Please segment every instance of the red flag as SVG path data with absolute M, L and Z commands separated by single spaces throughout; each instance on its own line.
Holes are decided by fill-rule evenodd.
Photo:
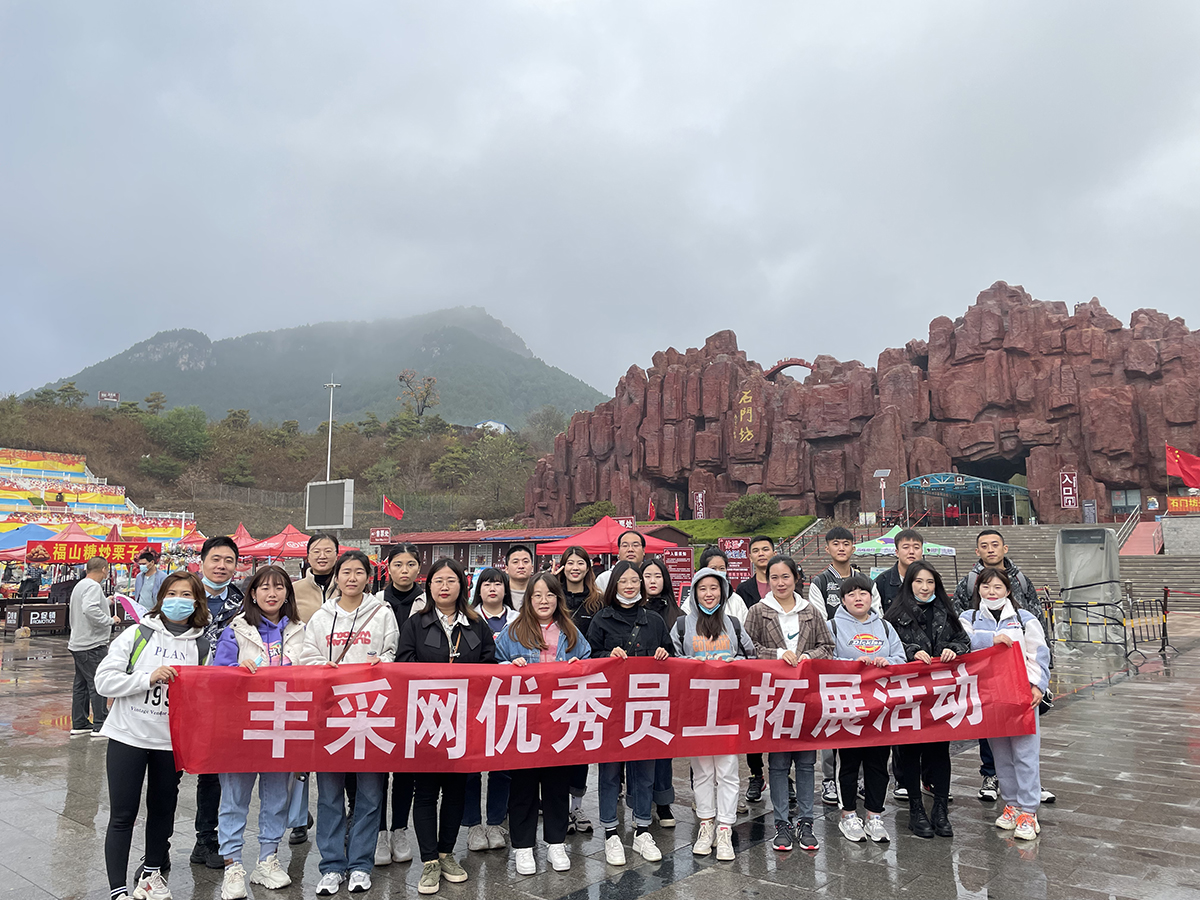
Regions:
M 680 520 L 680 515 L 678 499 L 678 495 L 674 495 L 674 504 L 675 520 L 678 521 Z
M 1194 488 L 1200 488 L 1200 457 L 1183 452 L 1168 444 L 1166 448 L 1166 469 L 1169 476 L 1176 476 L 1183 480 L 1186 486 Z
M 402 520 L 405 512 L 398 506 L 388 499 L 385 494 L 383 498 L 383 513 L 398 520 Z
M 648 521 L 654 521 L 656 516 L 656 511 L 654 502 L 652 496 L 648 502 L 648 510 L 647 517 Z

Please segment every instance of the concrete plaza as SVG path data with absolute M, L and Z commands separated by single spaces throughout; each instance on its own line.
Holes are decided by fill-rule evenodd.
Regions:
M 890 803 L 885 816 L 891 844 L 851 844 L 837 831 L 837 811 L 817 803 L 819 852 L 778 853 L 769 846 L 773 833 L 769 803 L 753 804 L 735 828 L 736 861 L 697 860 L 690 851 L 695 829 L 686 759 L 676 761 L 676 829 L 653 828 L 664 859 L 651 865 L 630 851 L 625 869 L 606 865 L 601 834 L 567 837 L 574 868 L 563 874 L 547 871 L 544 844 L 538 848 L 538 875 L 518 876 L 508 851 L 466 852 L 464 828 L 456 854 L 471 876 L 462 886 L 443 883 L 439 896 L 451 900 L 622 900 L 639 897 L 770 900 L 810 897 L 1108 898 L 1200 898 L 1200 651 L 1200 615 L 1172 614 L 1172 641 L 1179 652 L 1129 665 L 1117 652 L 1060 653 L 1052 684 L 1059 702 L 1043 720 L 1042 781 L 1059 799 L 1041 810 L 1042 835 L 1032 843 L 1019 842 L 992 826 L 1000 806 L 978 802 L 978 755 L 973 744 L 955 745 L 952 816 L 954 839 L 919 840 L 905 830 L 906 812 Z M 0 663 L 0 899 L 108 898 L 103 849 L 108 813 L 104 741 L 68 737 L 72 662 L 63 637 L 7 638 Z M 195 779 L 185 775 L 180 793 L 170 883 L 176 899 L 217 900 L 222 873 L 187 864 L 194 836 Z M 292 887 L 275 893 L 251 886 L 252 898 L 312 898 L 318 875 L 315 844 L 280 849 L 280 858 L 294 880 Z M 374 869 L 374 888 L 364 898 L 416 897 L 419 862 Z M 248 822 L 246 859 L 256 859 L 256 806 Z M 595 770 L 585 808 L 596 822 Z M 140 858 L 143 822 L 139 821 L 130 865 Z

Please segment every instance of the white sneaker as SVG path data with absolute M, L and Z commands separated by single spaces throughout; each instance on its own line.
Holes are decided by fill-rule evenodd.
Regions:
M 712 850 L 715 838 L 715 826 L 713 820 L 701 820 L 696 840 L 693 846 L 693 854 L 699 856 L 708 856 Z
M 622 866 L 626 864 L 626 860 L 624 848 L 619 835 L 614 835 L 605 839 L 605 854 L 606 862 L 611 865 Z
M 472 826 L 468 829 L 467 844 L 468 851 L 486 851 L 488 847 L 487 829 L 482 824 Z
M 221 900 L 240 900 L 247 897 L 246 880 L 246 872 L 241 862 L 234 862 L 225 866 L 221 892 Z
M 518 874 L 527 876 L 536 874 L 536 867 L 533 848 L 515 848 L 514 852 L 515 856 L 515 866 Z
M 1017 808 L 1011 805 L 1006 805 L 1001 815 L 995 821 L 995 826 L 1002 829 L 1010 831 L 1016 828 L 1019 811 Z
M 377 842 L 374 854 L 374 866 L 383 866 L 390 865 L 392 861 L 390 841 L 390 837 L 387 831 L 379 831 L 377 838 Z
M 647 831 L 635 836 L 632 846 L 633 850 L 641 855 L 645 861 L 656 862 L 661 860 L 662 856 L 654 841 L 652 834 Z
M 359 893 L 364 892 L 370 889 L 372 885 L 369 873 L 362 871 L 354 871 L 350 873 L 348 883 L 348 890 L 352 893 Z
M 735 856 L 732 844 L 732 831 L 730 827 L 726 825 L 722 825 L 717 828 L 716 845 L 716 858 L 720 861 L 728 861 L 733 860 Z
M 138 884 L 133 893 L 134 900 L 172 900 L 172 895 L 167 885 L 166 879 L 161 872 L 156 872 L 139 880 Z
M 848 816 L 842 816 L 839 823 L 839 829 L 847 839 L 853 842 L 862 842 L 866 840 L 866 836 L 864 824 L 856 813 Z
M 339 892 L 344 877 L 342 873 L 330 872 L 322 876 L 316 887 L 316 894 L 319 896 L 331 896 Z
M 250 883 L 260 885 L 270 889 L 279 889 L 290 885 L 292 880 L 280 863 L 276 854 L 271 854 L 266 859 L 260 860 L 250 877 Z
M 869 816 L 864 830 L 867 837 L 872 841 L 878 843 L 889 842 L 890 838 L 881 816 Z
M 1034 840 L 1040 832 L 1040 826 L 1035 815 L 1030 813 L 1020 813 L 1017 818 L 1014 833 L 1015 838 L 1023 840 Z
M 402 863 L 411 861 L 413 857 L 407 829 L 403 828 L 396 829 L 391 832 L 391 849 L 393 862 Z
M 486 833 L 487 849 L 491 850 L 506 848 L 508 844 L 507 839 L 507 831 L 503 826 L 497 825 L 494 826 L 490 825 L 486 827 Z
M 571 860 L 565 849 L 565 845 L 561 843 L 548 845 L 547 856 L 549 862 L 554 871 L 562 872 L 569 871 L 571 867 Z

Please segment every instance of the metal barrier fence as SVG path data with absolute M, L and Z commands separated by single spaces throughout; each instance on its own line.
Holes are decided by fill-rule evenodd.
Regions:
M 1128 596 L 1122 603 L 1097 603 L 1050 599 L 1047 587 L 1042 596 L 1044 616 L 1049 626 L 1052 666 L 1054 644 L 1082 643 L 1120 647 L 1126 659 L 1135 653 L 1146 659 L 1153 652 L 1163 653 L 1175 649 L 1170 643 L 1168 627 L 1168 589 L 1164 589 L 1164 599 L 1135 600 Z

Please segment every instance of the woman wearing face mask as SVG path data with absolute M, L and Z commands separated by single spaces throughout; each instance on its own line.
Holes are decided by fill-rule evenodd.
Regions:
M 665 660 L 671 653 L 670 637 L 662 618 L 646 609 L 641 577 L 637 565 L 623 559 L 612 569 L 605 595 L 604 606 L 594 615 L 587 636 L 593 657 L 606 656 L 622 659 L 632 656 Z M 647 861 L 658 861 L 662 857 L 650 831 L 655 763 L 652 759 L 625 762 L 629 802 L 633 812 L 635 832 L 632 848 Z M 620 762 L 599 763 L 600 793 L 600 821 L 606 832 L 605 846 L 606 860 L 613 865 L 625 865 L 624 848 L 617 830 L 617 802 L 620 786 Z
M 903 645 L 908 661 L 919 661 L 929 664 L 935 661 L 949 662 L 971 649 L 970 639 L 954 610 L 953 603 L 945 591 L 940 574 L 928 563 L 917 561 L 909 566 L 899 595 L 885 614 L 885 619 L 893 625 Z M 948 810 L 951 765 L 948 742 L 899 745 L 897 749 L 899 776 L 905 779 L 910 809 L 909 828 L 917 837 L 953 836 Z M 921 797 L 921 779 L 923 774 L 933 787 L 934 799 L 931 814 L 927 817 Z
M 336 667 L 343 664 L 392 662 L 395 658 L 398 627 L 390 605 L 366 593 L 372 566 L 365 552 L 349 549 L 339 558 L 332 571 L 337 590 L 309 620 L 301 660 L 302 664 Z M 346 773 L 318 772 L 317 842 L 321 857 L 319 868 L 322 875 L 315 892 L 319 895 L 336 895 L 348 871 L 350 892 L 369 890 L 383 796 L 383 776 L 377 773 L 357 772 L 353 820 L 348 829 L 345 809 Z
M 462 566 L 451 558 L 440 558 L 433 563 L 426 580 L 426 604 L 423 611 L 406 620 L 400 638 L 397 661 L 407 663 L 495 663 L 495 646 L 492 631 L 470 605 L 468 580 Z M 466 882 L 468 874 L 452 855 L 464 813 L 467 774 L 444 772 L 414 773 L 413 821 L 423 866 L 418 885 L 420 894 L 438 893 L 442 879 L 452 883 Z
M 1031 688 L 1031 704 L 1037 708 L 1049 686 L 1049 655 L 1044 632 L 1036 616 L 1012 604 L 1010 579 L 1002 569 L 989 567 L 979 573 L 971 608 L 960 618 L 970 637 L 972 650 L 1000 644 L 1011 646 L 1015 643 L 1021 647 Z M 1040 765 L 1040 724 L 1033 735 L 988 738 L 995 758 L 1000 792 L 1006 804 L 1002 814 L 995 822 L 997 827 L 1014 832 L 1016 839 L 1034 840 L 1040 832 L 1037 815 L 1041 800 Z
M 692 579 L 693 611 L 674 625 L 672 635 L 677 656 L 694 659 L 731 661 L 758 657 L 753 643 L 735 617 L 725 615 L 730 594 L 729 585 L 723 574 L 711 568 L 702 568 Z M 738 755 L 695 757 L 691 761 L 696 808 L 700 823 L 692 853 L 706 857 L 716 845 L 717 860 L 726 861 L 734 859 L 731 829 L 736 820 L 740 788 Z
M 674 589 L 664 561 L 659 557 L 646 557 L 639 568 L 647 600 L 646 608 L 662 617 L 669 634 L 682 613 L 676 601 Z M 671 829 L 676 825 L 671 806 L 676 799 L 673 784 L 673 759 L 660 759 L 655 761 L 655 771 L 652 799 L 660 825 Z
M 543 814 L 543 837 L 548 845 L 547 860 L 555 871 L 567 871 L 572 866 L 564 845 L 569 816 L 569 787 L 573 766 L 543 766 L 516 770 L 511 773 L 509 817 L 517 873 L 523 875 L 536 874 L 534 851 L 539 804 Z M 576 628 L 565 607 L 565 599 L 557 579 L 549 573 L 539 573 L 529 580 L 524 602 L 518 615 L 497 638 L 497 659 L 519 667 L 546 662 L 572 662 L 590 657 L 590 646 Z
M 385 602 L 391 607 L 399 628 L 414 612 L 420 612 L 424 604 L 423 588 L 419 582 L 421 564 L 419 547 L 411 543 L 406 542 L 392 545 L 386 558 L 387 585 L 374 598 Z M 374 861 L 377 866 L 411 861 L 412 855 L 408 832 L 408 821 L 413 795 L 413 777 L 411 772 L 398 772 L 391 775 L 391 803 L 392 819 L 389 839 L 387 811 L 387 774 L 383 773 L 384 785 L 384 800 L 381 804 L 381 816 Z
M 566 608 L 581 635 L 585 635 L 595 614 L 603 603 L 603 595 L 596 587 L 591 557 L 582 546 L 570 546 L 562 555 L 560 565 L 554 570 L 563 587 Z M 592 833 L 593 825 L 582 809 L 582 801 L 587 789 L 588 765 L 573 766 L 570 788 L 570 809 L 567 833 Z
M 287 817 L 289 773 L 265 772 L 260 773 L 224 773 L 219 776 L 222 790 L 218 822 L 220 852 L 225 861 L 221 900 L 235 900 L 246 897 L 246 872 L 241 860 L 249 806 L 256 778 L 259 786 L 259 858 L 249 882 L 277 890 L 291 884 L 291 878 L 278 861 L 277 848 L 283 837 Z M 221 634 L 214 655 L 214 666 L 241 666 L 252 675 L 262 671 L 265 678 L 273 668 L 298 664 L 304 641 L 304 626 L 298 621 L 291 579 L 281 567 L 270 565 L 258 571 L 250 582 L 244 600 L 244 609 Z
M 510 773 L 506 771 L 488 772 L 487 787 L 487 821 L 484 825 L 481 808 L 483 792 L 483 773 L 471 773 L 467 775 L 465 807 L 462 825 L 468 828 L 467 844 L 468 850 L 477 852 L 505 848 L 507 843 L 504 821 L 508 813 L 510 789 Z M 506 574 L 498 569 L 490 567 L 481 571 L 476 579 L 472 608 L 478 613 L 496 638 L 517 616 Z
M 112 644 L 96 672 L 96 688 L 101 695 L 113 699 L 113 705 L 100 733 L 109 738 L 106 765 L 111 809 L 105 844 L 105 857 L 112 899 L 117 900 L 127 895 L 128 860 L 134 824 L 140 807 L 143 781 L 146 785 L 146 862 L 133 896 L 150 900 L 169 900 L 172 896 L 163 873 L 173 829 L 180 776 L 173 757 L 167 705 L 168 686 L 178 675 L 180 666 L 204 664 L 210 652 L 202 634 L 209 617 L 202 582 L 190 572 L 170 573 L 162 582 L 155 604 L 138 625 L 130 626 Z

